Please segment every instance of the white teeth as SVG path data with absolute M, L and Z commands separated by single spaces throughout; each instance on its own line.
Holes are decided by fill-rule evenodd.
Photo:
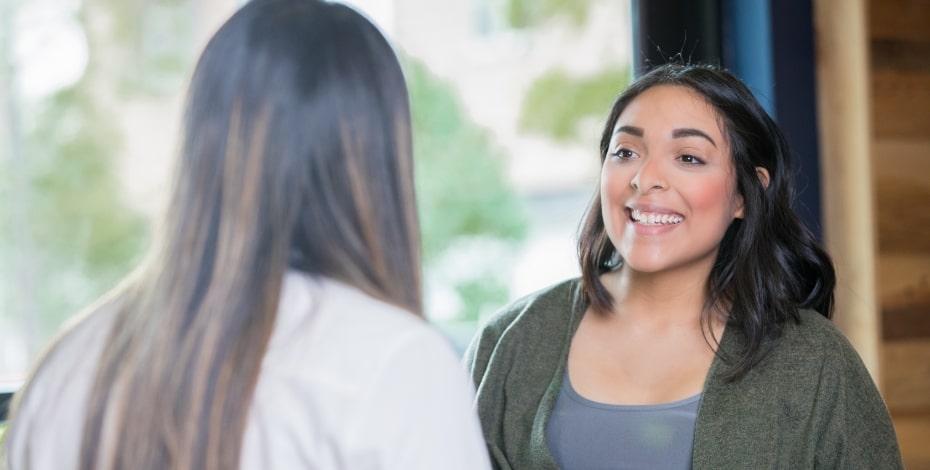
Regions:
M 677 215 L 653 213 L 644 213 L 636 208 L 631 211 L 632 217 L 638 223 L 646 225 L 666 225 L 677 224 L 683 221 L 683 217 Z

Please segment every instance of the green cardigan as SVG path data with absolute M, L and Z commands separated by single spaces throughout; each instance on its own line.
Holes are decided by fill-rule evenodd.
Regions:
M 791 323 L 761 362 L 735 382 L 727 382 L 722 376 L 727 368 L 726 353 L 741 350 L 743 338 L 735 329 L 726 328 L 706 381 L 696 422 L 692 463 L 693 469 L 830 468 L 855 469 L 903 469 L 895 433 L 888 410 L 856 351 L 830 321 L 813 311 L 801 311 L 801 325 Z M 557 469 L 556 465 L 546 445 L 545 430 L 562 383 L 570 342 L 585 309 L 578 279 L 570 280 L 518 300 L 494 316 L 472 341 L 464 357 L 477 389 L 476 403 L 492 462 L 499 469 Z

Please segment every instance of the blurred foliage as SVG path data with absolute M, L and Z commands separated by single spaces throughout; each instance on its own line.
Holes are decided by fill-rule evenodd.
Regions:
M 626 67 L 608 66 L 594 75 L 583 77 L 572 76 L 560 69 L 551 70 L 538 77 L 529 88 L 524 98 L 517 127 L 521 132 L 540 134 L 560 142 L 570 142 L 579 138 L 579 126 L 588 119 L 600 120 L 605 119 L 613 98 L 629 84 L 630 72 Z M 567 18 L 575 28 L 582 28 L 588 20 L 595 0 L 504 0 L 505 16 L 509 25 L 513 28 L 522 29 L 539 27 L 557 18 Z
M 411 99 L 419 211 L 422 230 L 424 259 L 427 269 L 438 263 L 443 252 L 456 244 L 459 239 L 473 237 L 491 238 L 514 244 L 523 239 L 527 230 L 528 219 L 518 197 L 506 181 L 505 155 L 493 145 L 490 133 L 469 120 L 452 87 L 433 75 L 419 62 L 407 58 L 405 68 Z M 497 280 L 463 279 L 454 287 L 464 303 L 462 318 L 475 320 L 487 304 L 503 305 L 509 298 L 506 286 Z
M 106 76 L 101 78 L 119 98 L 124 99 L 140 94 L 154 94 L 173 93 L 182 83 L 191 64 L 190 58 L 196 51 L 191 51 L 194 0 L 162 0 L 155 2 L 148 0 L 83 0 L 79 16 L 87 35 L 99 39 L 90 44 L 90 55 L 104 56 L 108 62 Z M 94 24 L 106 26 L 87 27 Z
M 595 0 L 506 0 L 505 7 L 505 16 L 509 25 L 513 28 L 520 29 L 536 27 L 556 17 L 567 17 L 575 28 L 579 28 L 586 23 L 590 8 Z
M 58 93 L 42 106 L 36 120 L 37 126 L 26 135 L 26 183 L 28 224 L 24 229 L 33 249 L 28 263 L 32 265 L 34 290 L 44 294 L 31 297 L 40 314 L 42 332 L 47 334 L 56 329 L 65 318 L 108 288 L 127 272 L 136 261 L 145 241 L 145 219 L 124 204 L 114 163 L 119 154 L 121 140 L 114 116 L 100 108 L 88 94 L 89 83 L 82 81 L 74 86 Z
M 630 72 L 627 67 L 615 66 L 606 66 L 596 74 L 584 77 L 571 76 L 563 70 L 555 69 L 545 72 L 532 83 L 524 96 L 517 127 L 521 132 L 539 134 L 561 142 L 570 142 L 580 138 L 578 127 L 588 119 L 602 120 L 606 117 L 613 99 L 630 81 Z M 504 0 L 505 16 L 510 27 L 520 29 L 537 27 L 556 19 L 568 19 L 575 28 L 582 28 L 588 20 L 594 0 Z
M 562 70 L 553 70 L 544 74 L 534 81 L 524 98 L 518 123 L 518 129 L 523 132 L 542 134 L 559 141 L 572 141 L 578 137 L 579 125 L 586 119 L 591 118 L 599 121 L 606 119 L 610 106 L 614 99 L 629 83 L 630 77 L 628 68 L 608 68 L 593 76 L 578 78 L 570 76 Z
M 121 50 L 125 61 L 132 65 L 120 69 L 119 90 L 125 95 L 136 95 L 140 94 L 161 95 L 174 92 L 185 85 L 191 71 L 196 56 L 199 52 L 190 47 L 194 37 L 193 24 L 195 0 L 162 0 L 158 2 L 145 1 L 107 0 L 107 5 L 111 5 L 116 11 L 121 11 L 128 4 L 133 10 L 128 16 L 131 20 L 123 24 L 115 35 L 126 38 L 126 46 Z
M 505 156 L 493 146 L 490 133 L 469 120 L 452 87 L 436 78 L 420 63 L 408 60 L 406 64 L 406 72 L 411 95 L 418 190 L 421 222 L 424 232 L 424 250 L 427 261 L 434 259 L 455 237 L 467 235 L 486 235 L 516 241 L 525 235 L 525 223 L 517 197 L 505 180 Z
M 83 0 L 77 16 L 87 37 L 89 61 L 81 81 L 37 102 L 23 103 L 21 114 L 24 125 L 18 138 L 22 145 L 22 160 L 14 163 L 4 158 L 2 170 L 17 173 L 0 186 L 4 193 L 13 195 L 20 207 L 0 206 L 0 219 L 6 225 L 0 233 L 0 244 L 10 255 L 4 257 L 5 292 L 0 291 L 0 298 L 34 324 L 24 328 L 24 334 L 40 336 L 26 341 L 33 348 L 43 343 L 69 316 L 114 285 L 139 260 L 148 238 L 148 220 L 125 204 L 116 162 L 124 150 L 115 104 L 142 94 L 164 94 L 175 91 L 184 79 L 195 51 L 190 50 L 192 19 L 184 0 L 157 3 L 108 0 Z M 151 33 L 160 28 L 171 40 Z
M 487 273 L 487 275 L 464 279 L 455 285 L 456 290 L 463 300 L 464 308 L 462 320 L 472 322 L 478 322 L 483 314 L 493 312 L 505 305 L 510 299 L 510 293 L 506 281 L 506 277 L 500 277 L 493 275 L 496 273 Z M 498 266 L 497 274 L 503 272 L 502 266 Z

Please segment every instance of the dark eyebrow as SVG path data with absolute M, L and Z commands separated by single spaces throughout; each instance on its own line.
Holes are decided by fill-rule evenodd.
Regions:
M 675 129 L 672 134 L 672 138 L 697 137 L 701 137 L 707 140 L 715 147 L 717 147 L 716 144 L 712 138 L 701 130 L 690 128 L 683 128 L 681 129 Z
M 645 131 L 641 128 L 632 126 L 625 125 L 621 126 L 614 130 L 613 135 L 621 133 L 627 133 L 637 137 L 643 137 Z

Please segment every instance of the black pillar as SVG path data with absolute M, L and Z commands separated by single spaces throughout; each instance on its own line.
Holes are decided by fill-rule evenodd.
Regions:
M 634 75 L 638 77 L 652 65 L 663 64 L 678 58 L 686 62 L 719 64 L 721 60 L 721 29 L 720 0 L 632 0 Z
M 813 7 L 812 0 L 771 0 L 772 50 L 775 117 L 791 146 L 795 177 L 796 199 L 794 207 L 803 221 L 818 238 L 822 238 L 818 121 L 814 40 Z

